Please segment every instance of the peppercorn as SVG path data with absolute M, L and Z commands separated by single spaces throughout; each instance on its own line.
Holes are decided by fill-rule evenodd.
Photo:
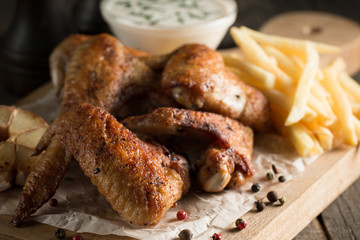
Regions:
M 185 229 L 181 231 L 178 236 L 179 236 L 179 240 L 191 240 L 193 236 L 192 232 L 188 229 Z
M 73 240 L 83 240 L 83 237 L 80 235 L 77 234 L 73 236 L 72 239 Z
M 276 166 L 277 165 L 272 164 L 272 169 L 275 174 L 278 174 L 279 172 Z
M 255 202 L 257 210 L 259 211 L 263 211 L 265 207 L 265 204 L 261 201 L 260 200 Z
M 266 175 L 269 180 L 270 180 L 274 179 L 274 175 L 273 172 L 268 172 Z
M 177 219 L 179 220 L 183 220 L 187 218 L 187 213 L 185 211 L 181 210 L 177 212 Z
M 65 230 L 64 230 L 60 228 L 55 232 L 55 234 L 56 238 L 61 239 L 65 238 L 66 237 L 66 233 Z
M 56 207 L 58 204 L 58 203 L 57 199 L 54 198 L 49 201 L 49 205 L 52 207 Z
M 256 192 L 260 191 L 261 187 L 260 187 L 259 183 L 254 183 L 251 188 L 252 192 Z
M 212 239 L 215 240 L 221 240 L 222 239 L 222 235 L 219 233 L 220 234 L 216 233 L 215 233 L 212 235 Z
M 247 222 L 244 220 L 240 218 L 236 220 L 235 224 L 238 229 L 241 230 L 245 229 L 247 225 Z
M 279 182 L 285 182 L 286 180 L 285 176 L 281 176 L 278 178 Z
M 286 198 L 283 196 L 279 199 L 280 205 L 284 205 L 285 201 L 286 203 Z
M 269 201 L 273 203 L 277 201 L 279 199 L 278 194 L 274 191 L 270 191 L 269 193 L 268 191 L 267 197 Z

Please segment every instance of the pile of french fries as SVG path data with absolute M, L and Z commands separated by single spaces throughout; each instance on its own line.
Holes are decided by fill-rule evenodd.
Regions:
M 299 155 L 306 157 L 316 155 L 345 143 L 349 145 L 357 145 L 360 138 L 360 85 L 346 73 L 346 63 L 339 57 L 322 70 L 319 65 L 321 53 L 337 53 L 341 49 L 325 44 L 264 34 L 245 27 L 233 27 L 230 32 L 235 42 L 243 53 L 222 54 L 227 68 L 242 80 L 263 92 L 270 102 L 272 114 L 272 119 L 277 130 L 291 141 Z

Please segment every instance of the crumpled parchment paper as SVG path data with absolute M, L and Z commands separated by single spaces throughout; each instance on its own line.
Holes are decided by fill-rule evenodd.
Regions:
M 72 163 L 54 197 L 60 203 L 55 207 L 46 204 L 30 218 L 36 221 L 76 232 L 88 232 L 103 235 L 112 234 L 122 236 L 127 236 L 139 239 L 162 240 L 176 239 L 180 231 L 184 229 L 190 229 L 194 235 L 195 239 L 209 239 L 214 232 L 219 232 L 225 228 L 248 211 L 253 208 L 256 200 L 264 198 L 269 189 L 279 183 L 277 179 L 269 181 L 265 176 L 267 172 L 271 170 L 271 164 L 275 164 L 280 172 L 289 181 L 304 169 L 315 158 L 300 158 L 291 145 L 279 136 L 273 135 L 257 135 L 255 138 L 253 158 L 253 162 L 256 172 L 252 180 L 236 190 L 226 190 L 220 193 L 202 193 L 191 191 L 179 201 L 176 207 L 169 210 L 157 226 L 149 227 L 135 226 L 124 221 L 111 207 L 83 173 L 76 162 Z M 19 106 L 41 116 L 49 122 L 58 114 L 60 103 L 59 99 L 55 96 L 55 91 L 52 89 L 43 96 L 35 101 Z M 13 214 L 21 194 L 21 188 L 13 188 L 0 194 L 0 214 Z M 177 221 L 176 214 L 180 210 L 187 211 L 188 217 L 185 221 Z M 260 192 L 254 194 L 250 189 L 253 182 L 259 182 L 262 188 Z

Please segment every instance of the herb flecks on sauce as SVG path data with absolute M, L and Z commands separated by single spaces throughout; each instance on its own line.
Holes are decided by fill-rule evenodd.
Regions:
M 196 24 L 200 24 L 204 22 L 217 19 L 221 17 L 225 14 L 225 7 L 220 0 L 147 0 L 109 0 L 107 8 L 115 18 L 120 18 L 128 24 L 147 26 L 167 27 L 186 26 L 190 26 Z

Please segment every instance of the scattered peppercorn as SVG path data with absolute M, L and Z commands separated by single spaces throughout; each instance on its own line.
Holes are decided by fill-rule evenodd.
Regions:
M 181 231 L 178 236 L 179 236 L 179 240 L 191 240 L 193 236 L 192 232 L 188 229 L 185 229 Z
M 285 201 L 286 203 L 286 198 L 283 196 L 279 199 L 280 205 L 284 205 Z
M 247 226 L 247 222 L 241 218 L 240 218 L 236 220 L 235 224 L 238 229 L 241 230 L 245 229 Z
M 58 200 L 54 198 L 49 201 L 49 205 L 52 207 L 56 207 L 58 204 Z
M 212 239 L 215 240 L 221 240 L 222 239 L 222 235 L 219 233 L 220 234 L 216 233 L 215 233 L 212 235 Z
M 269 193 L 268 191 L 267 197 L 269 201 L 273 203 L 277 201 L 279 199 L 278 194 L 274 191 L 270 191 Z
M 99 173 L 100 172 L 100 168 L 95 168 L 93 172 L 95 174 Z
M 278 178 L 279 182 L 285 182 L 286 180 L 285 176 L 281 176 Z
M 73 236 L 72 239 L 73 240 L 83 240 L 83 237 L 80 235 L 77 234 Z
M 66 237 L 66 233 L 65 230 L 64 230 L 60 228 L 55 232 L 56 239 L 57 238 L 58 239 L 62 239 Z
M 261 187 L 260 187 L 259 183 L 254 183 L 251 188 L 252 192 L 256 192 L 260 191 Z
M 278 174 L 279 172 L 276 166 L 277 165 L 272 164 L 272 169 L 275 174 Z
M 187 213 L 185 211 L 181 210 L 177 212 L 177 219 L 179 220 L 183 220 L 187 218 Z
M 256 201 L 255 204 L 258 211 L 263 211 L 265 207 L 265 205 L 262 201 L 258 200 L 260 201 Z
M 269 180 L 270 180 L 274 179 L 274 175 L 273 172 L 268 172 L 266 175 Z

